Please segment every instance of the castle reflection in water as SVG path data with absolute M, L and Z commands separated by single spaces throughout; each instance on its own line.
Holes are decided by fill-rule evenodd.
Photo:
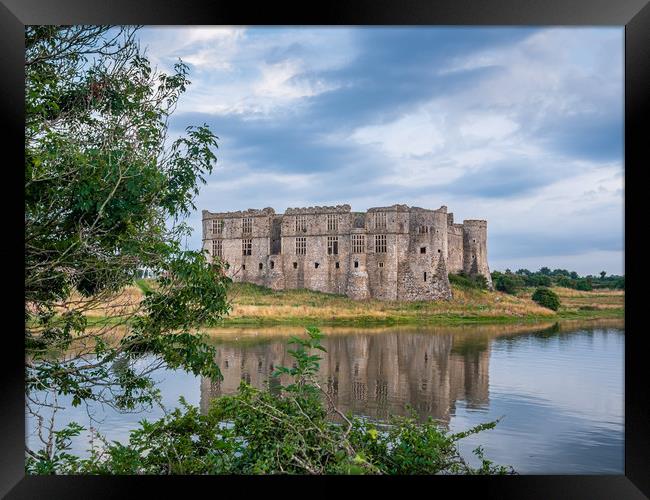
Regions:
M 328 352 L 314 351 L 322 357 L 319 376 L 337 406 L 341 411 L 383 420 L 390 415 L 407 415 L 411 406 L 422 420 L 430 416 L 447 424 L 459 400 L 470 408 L 483 408 L 487 406 L 488 398 L 490 343 L 487 337 L 473 337 L 392 330 L 388 333 L 380 333 L 326 336 L 323 343 Z M 235 393 L 242 379 L 256 388 L 263 388 L 267 382 L 272 390 L 277 390 L 280 382 L 287 383 L 287 379 L 278 380 L 269 375 L 279 366 L 293 366 L 293 358 L 286 352 L 293 347 L 287 345 L 285 338 L 252 345 L 221 343 L 217 346 L 217 362 L 225 379 L 219 382 L 212 382 L 204 377 L 201 382 L 201 408 L 204 413 L 213 397 Z

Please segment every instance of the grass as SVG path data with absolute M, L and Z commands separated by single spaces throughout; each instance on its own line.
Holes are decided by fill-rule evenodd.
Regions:
M 233 283 L 229 290 L 229 300 L 232 306 L 231 312 L 223 321 L 223 327 L 284 325 L 301 327 L 308 324 L 357 327 L 435 324 L 444 325 L 499 324 L 577 319 L 586 320 L 624 317 L 624 292 L 617 290 L 578 291 L 564 288 L 552 288 L 560 297 L 562 305 L 557 312 L 541 307 L 530 299 L 534 288 L 525 289 L 514 295 L 471 288 L 452 284 L 453 298 L 447 301 L 427 301 L 409 302 L 383 301 L 372 299 L 357 301 L 342 295 L 328 294 L 304 289 L 276 291 L 249 283 Z M 127 287 L 122 294 L 109 302 L 100 305 L 88 312 L 89 320 L 96 322 L 108 319 L 116 312 L 124 313 L 139 302 L 148 283 L 139 282 L 135 286 Z
M 358 326 L 414 324 L 482 324 L 563 319 L 586 319 L 623 318 L 624 293 L 619 291 L 578 292 L 569 289 L 555 288 L 563 304 L 558 312 L 543 308 L 530 299 L 534 289 L 526 289 L 516 296 L 453 285 L 453 299 L 449 301 L 388 302 L 371 299 L 358 302 L 341 295 L 333 295 L 307 290 L 289 290 L 277 291 L 247 283 L 233 283 L 229 296 L 234 307 L 223 325 L 271 325 L 275 324 L 300 325 L 310 322 L 333 326 L 340 325 Z

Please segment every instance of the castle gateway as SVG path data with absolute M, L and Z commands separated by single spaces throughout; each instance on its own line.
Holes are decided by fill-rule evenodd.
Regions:
M 230 264 L 227 273 L 233 280 L 253 283 L 277 290 L 303 288 L 329 293 L 344 294 L 354 299 L 372 298 L 403 301 L 448 299 L 452 297 L 447 273 L 482 274 L 492 286 L 487 259 L 487 222 L 483 220 L 466 220 L 461 224 L 455 224 L 446 206 L 433 210 L 403 205 L 371 208 L 366 212 L 352 212 L 349 204 L 329 207 L 288 208 L 284 214 L 276 214 L 272 208 L 234 212 L 213 213 L 203 209 L 203 247 L 213 259 L 218 258 Z

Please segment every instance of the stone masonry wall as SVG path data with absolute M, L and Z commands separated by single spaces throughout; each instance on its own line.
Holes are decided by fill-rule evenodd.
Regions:
M 326 293 L 343 294 L 355 299 L 377 298 L 383 300 L 435 300 L 452 298 L 447 272 L 483 273 L 491 284 L 487 259 L 487 221 L 470 220 L 457 225 L 445 206 L 435 210 L 400 205 L 370 208 L 366 213 L 351 212 L 349 204 L 325 207 L 290 208 L 280 215 L 271 208 L 215 213 L 203 210 L 203 248 L 213 258 L 220 258 L 228 263 L 227 274 L 235 281 L 249 282 L 279 290 L 305 288 Z M 354 246 L 355 240 L 364 244 Z

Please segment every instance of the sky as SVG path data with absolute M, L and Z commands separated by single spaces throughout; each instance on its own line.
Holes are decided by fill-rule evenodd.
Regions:
M 272 207 L 280 214 L 288 207 L 350 204 L 353 211 L 401 203 L 435 210 L 445 204 L 456 220 L 485 218 L 488 222 L 488 259 L 491 270 L 561 268 L 588 274 L 624 272 L 624 173 L 623 166 L 624 32 L 622 27 L 575 28 L 559 27 L 192 27 L 145 27 L 140 32 L 140 42 L 150 60 L 160 71 L 168 71 L 179 58 L 189 65 L 191 83 L 170 120 L 170 137 L 180 136 L 188 125 L 207 124 L 218 137 L 217 164 L 195 201 L 197 210 L 187 221 L 195 229 L 186 243 L 191 250 L 201 247 L 201 209 L 217 212 Z

